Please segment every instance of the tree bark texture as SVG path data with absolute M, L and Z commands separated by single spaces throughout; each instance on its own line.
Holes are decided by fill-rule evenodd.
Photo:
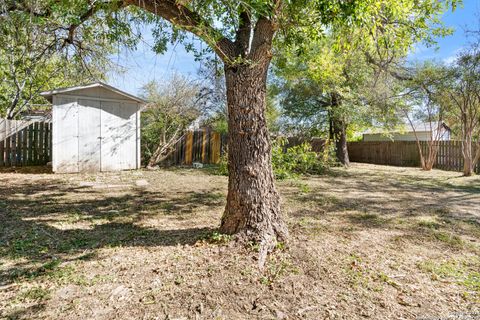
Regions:
M 348 150 L 347 137 L 346 133 L 347 125 L 345 120 L 340 116 L 335 114 L 335 109 L 339 106 L 340 102 L 338 95 L 336 93 L 332 93 L 332 106 L 334 110 L 330 113 L 331 129 L 331 133 L 333 133 L 333 137 L 336 145 L 336 154 L 337 160 L 345 166 L 349 166 L 350 164 Z
M 344 121 L 335 119 L 333 122 L 334 124 L 333 128 L 336 147 L 336 154 L 337 160 L 345 166 L 349 166 L 350 164 L 348 151 L 348 147 L 346 133 L 346 125 Z
M 424 161 L 424 165 L 423 169 L 426 171 L 431 171 L 433 168 L 435 164 L 437 156 L 439 146 L 438 145 L 438 141 L 436 140 L 432 140 L 428 141 L 428 146 L 426 158 Z
M 265 116 L 266 96 L 266 79 L 269 60 L 258 64 L 227 67 L 225 71 L 227 92 L 229 136 L 228 141 L 229 150 L 228 157 L 229 178 L 227 203 L 221 223 L 220 231 L 229 234 L 239 233 L 248 239 L 262 244 L 261 248 L 267 251 L 271 250 L 277 241 L 285 241 L 288 234 L 287 228 L 281 217 L 280 204 L 280 199 L 274 184 L 274 177 L 271 162 L 271 144 Z
M 472 133 L 468 133 L 464 135 L 462 143 L 462 152 L 464 160 L 464 164 L 463 175 L 466 176 L 470 176 L 473 174 L 475 165 L 474 161 L 474 157 L 472 147 Z
M 422 170 L 429 171 L 431 171 L 436 161 L 436 157 L 438 150 L 438 145 L 437 140 L 432 140 L 435 138 L 431 137 L 431 140 L 426 143 L 428 143 L 427 150 L 427 154 L 424 153 L 423 150 L 422 146 L 418 137 L 417 133 L 414 128 L 413 130 L 414 134 L 418 152 L 419 152 L 420 159 L 420 163 Z

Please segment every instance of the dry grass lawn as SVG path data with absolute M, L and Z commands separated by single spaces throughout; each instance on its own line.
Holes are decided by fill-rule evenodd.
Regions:
M 256 246 L 244 247 L 236 245 L 231 239 L 216 232 L 225 202 L 227 179 L 204 170 L 187 169 L 109 173 L 93 175 L 57 175 L 42 173 L 0 173 L 0 318 L 11 319 L 371 319 L 433 319 L 457 316 L 461 319 L 480 319 L 480 177 L 463 178 L 457 173 L 437 171 L 423 172 L 417 169 L 355 164 L 349 169 L 335 169 L 325 175 L 278 182 L 291 235 L 287 246 L 282 245 L 270 256 L 264 271 L 256 269 Z

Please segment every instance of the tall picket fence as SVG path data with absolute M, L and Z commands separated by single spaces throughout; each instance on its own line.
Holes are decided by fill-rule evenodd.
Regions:
M 195 162 L 206 164 L 219 164 L 221 157 L 226 151 L 226 136 L 210 130 L 197 130 L 195 131 L 189 131 L 184 134 L 175 145 L 169 156 L 164 162 L 170 165 L 190 165 Z
M 360 142 L 349 142 L 348 147 L 350 161 L 354 162 L 401 166 L 420 166 L 420 157 L 417 145 L 415 141 L 397 141 L 393 142 L 385 141 L 377 142 L 364 141 Z M 434 168 L 451 171 L 463 171 L 463 158 L 461 148 L 461 141 L 440 141 L 436 162 Z M 428 145 L 427 141 L 422 141 L 421 146 L 426 154 Z M 480 163 L 476 167 L 476 172 L 480 174 Z
M 12 120 L 0 119 L 0 167 L 19 166 L 44 165 L 51 161 L 52 135 L 52 124 L 49 122 L 37 122 L 17 120 Z

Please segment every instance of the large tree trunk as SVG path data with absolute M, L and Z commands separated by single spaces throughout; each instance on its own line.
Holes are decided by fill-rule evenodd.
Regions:
M 225 66 L 228 109 L 228 159 L 229 177 L 227 203 L 221 223 L 220 232 L 230 234 L 237 234 L 247 240 L 256 242 L 261 244 L 261 249 L 266 253 L 274 247 L 277 241 L 285 241 L 288 234 L 287 228 L 281 217 L 280 204 L 280 199 L 274 184 L 274 177 L 271 164 L 271 144 L 265 116 L 266 102 L 266 79 L 269 61 L 247 65 L 241 65 L 233 67 Z M 261 253 L 260 257 L 264 259 L 265 255 Z M 263 264 L 263 260 L 258 263 Z
M 334 125 L 333 116 L 331 111 L 328 112 L 329 126 L 329 139 L 330 141 L 334 141 L 335 140 L 334 129 Z
M 336 93 L 332 93 L 332 106 L 334 110 L 331 113 L 331 129 L 333 133 L 333 137 L 335 141 L 336 147 L 336 154 L 337 160 L 345 166 L 349 166 L 350 164 L 348 152 L 347 138 L 346 131 L 347 125 L 341 116 L 335 114 L 335 109 L 340 105 L 340 99 Z
M 271 165 L 271 146 L 265 117 L 266 101 L 266 80 L 268 68 L 272 54 L 272 42 L 278 26 L 277 17 L 281 16 L 281 0 L 265 10 L 266 15 L 253 18 L 246 9 L 239 12 L 235 41 L 224 37 L 200 15 L 177 1 L 142 1 L 141 6 L 147 10 L 166 19 L 176 26 L 193 33 L 205 40 L 225 64 L 225 70 L 227 94 L 229 135 L 228 142 L 229 181 L 227 203 L 220 227 L 221 232 L 229 234 L 238 234 L 245 239 L 260 242 L 260 254 L 259 265 L 263 266 L 268 251 L 273 248 L 278 240 L 285 241 L 288 234 L 287 228 L 281 218 L 280 199 L 274 185 L 274 178 Z M 137 4 L 132 0 L 125 0 L 127 4 Z
M 462 152 L 464 160 L 464 167 L 463 172 L 464 176 L 471 176 L 473 173 L 475 164 L 474 163 L 474 157 L 472 147 L 472 140 L 471 135 L 467 134 L 463 136 L 465 137 L 464 138 L 462 142 Z
M 334 124 L 333 128 L 336 146 L 336 154 L 337 160 L 345 166 L 349 166 L 350 164 L 348 152 L 348 147 L 346 133 L 346 125 L 344 121 L 338 119 L 334 119 L 333 124 Z

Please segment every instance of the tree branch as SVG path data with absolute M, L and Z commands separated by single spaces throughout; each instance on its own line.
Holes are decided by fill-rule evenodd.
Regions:
M 405 81 L 413 80 L 413 76 L 405 74 L 401 74 L 395 70 L 391 70 L 391 68 L 388 68 L 388 63 L 386 64 L 381 63 L 376 60 L 370 53 L 366 52 L 364 52 L 367 62 L 379 68 L 379 69 L 388 73 L 393 77 L 398 80 Z
M 235 43 L 236 47 L 236 55 L 238 56 L 245 57 L 248 53 L 250 45 L 250 39 L 252 30 L 252 26 L 250 14 L 246 11 L 242 11 L 239 15 L 239 26 L 236 35 Z
M 99 10 L 100 6 L 97 6 L 93 5 L 85 12 L 79 17 L 78 23 L 70 25 L 68 28 L 68 34 L 66 40 L 65 38 L 65 43 L 72 44 L 73 45 L 75 32 L 78 27 L 92 16 Z
M 264 17 L 260 17 L 257 22 L 254 30 L 253 37 L 249 59 L 254 61 L 258 61 L 262 58 L 266 58 L 270 59 L 272 54 L 271 49 L 272 45 L 273 37 L 276 31 L 276 27 L 274 23 L 269 19 Z
M 125 5 L 133 5 L 144 9 L 152 13 L 165 19 L 175 25 L 194 34 L 208 43 L 222 60 L 227 63 L 235 59 L 235 46 L 233 42 L 227 38 L 225 38 L 221 32 L 213 27 L 197 13 L 192 11 L 188 8 L 175 0 L 125 0 Z

